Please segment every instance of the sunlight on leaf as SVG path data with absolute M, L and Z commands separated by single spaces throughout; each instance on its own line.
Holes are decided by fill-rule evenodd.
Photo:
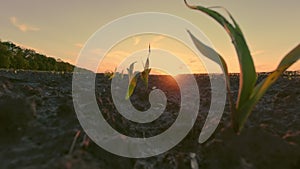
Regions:
M 137 82 L 137 76 L 134 76 L 137 74 L 134 74 L 134 64 L 137 62 L 133 62 L 127 69 L 129 78 L 129 85 L 126 96 L 126 100 L 127 98 L 128 100 L 133 93 L 135 88 L 136 88 Z M 141 72 L 139 73 L 141 78 L 144 83 L 146 87 L 146 89 L 148 89 L 148 85 L 150 70 L 151 72 L 150 63 L 149 59 L 151 52 L 151 47 L 149 43 L 149 49 L 147 58 L 146 63 L 145 63 L 143 72 Z
M 150 64 L 149 59 L 151 52 L 151 47 L 149 43 L 148 54 L 148 56 L 146 62 L 144 66 L 144 69 L 142 73 L 141 71 L 141 78 L 143 81 L 146 87 L 147 90 L 148 87 L 148 82 L 149 76 L 151 69 L 149 68 Z
M 134 64 L 137 62 L 134 62 L 130 64 L 129 68 L 127 68 L 129 79 L 130 82 L 132 78 L 133 78 L 134 72 Z
M 141 74 L 141 78 L 143 81 L 146 87 L 145 87 L 147 90 L 148 86 L 149 76 L 151 69 L 145 69 L 144 71 L 139 74 Z
M 230 87 L 230 79 L 227 65 L 225 61 L 221 55 L 219 54 L 213 49 L 203 43 L 199 40 L 188 30 L 187 30 L 194 44 L 199 51 L 205 56 L 209 59 L 213 61 L 218 64 L 222 69 L 223 70 L 226 82 L 226 86 L 228 94 L 229 100 L 230 98 L 231 111 L 234 111 L 235 113 L 235 105 L 231 94 Z
M 132 95 L 135 88 L 136 87 L 137 79 L 134 73 L 134 64 L 137 62 L 134 62 L 130 64 L 129 68 L 127 68 L 128 73 L 129 83 L 127 93 L 125 99 L 128 100 L 131 95 Z
M 113 71 L 109 77 L 109 80 L 113 79 L 116 75 L 117 71 L 117 68 L 115 68 L 114 73 Z
M 149 43 L 149 48 L 148 55 L 144 68 L 144 70 L 149 69 L 149 57 L 151 52 L 151 48 Z
M 208 15 L 218 22 L 227 32 L 229 34 L 234 45 L 238 56 L 241 72 L 240 85 L 238 99 L 236 107 L 238 108 L 239 107 L 248 100 L 250 96 L 256 82 L 256 73 L 253 61 L 248 47 L 242 32 L 238 25 L 231 15 L 230 16 L 234 24 L 234 26 L 227 21 L 227 19 L 217 12 L 212 10 L 211 9 L 200 6 L 192 6 L 188 4 L 187 4 L 186 0 L 184 0 L 187 6 L 192 9 L 199 10 Z
M 270 74 L 262 81 L 257 85 L 256 86 L 248 102 L 239 109 L 238 112 L 244 112 L 238 114 L 237 121 L 240 124 L 237 124 L 237 131 L 241 131 L 242 128 L 252 110 L 255 105 L 259 100 L 265 93 L 271 85 L 275 83 L 278 78 L 280 77 L 283 72 L 293 64 L 300 59 L 300 44 L 296 47 L 284 57 L 278 66 L 277 69 Z
M 245 39 L 241 30 L 237 23 L 229 12 L 225 9 L 221 7 L 213 7 L 207 8 L 200 6 L 191 6 L 184 0 L 185 4 L 192 9 L 199 10 L 208 15 L 218 22 L 226 31 L 230 36 L 233 44 L 234 44 L 238 57 L 241 71 L 240 74 L 240 82 L 238 98 L 235 104 L 232 98 L 230 92 L 229 76 L 226 63 L 224 59 L 215 51 L 211 48 L 207 46 L 200 41 L 193 35 L 188 31 L 189 34 L 198 50 L 205 56 L 213 61 L 217 63 L 222 67 L 226 77 L 228 94 L 231 107 L 231 111 L 232 125 L 235 132 L 239 133 L 242 129 L 246 121 L 252 110 L 255 105 L 264 94 L 271 85 L 280 77 L 282 73 L 298 60 L 299 60 L 300 56 L 300 44 L 284 57 L 275 71 L 270 74 L 270 75 L 257 85 L 255 86 L 257 79 L 254 63 Z M 211 10 L 213 8 L 221 8 L 225 10 L 234 24 L 234 26 L 225 19 L 222 15 L 215 11 Z
M 133 93 L 136 87 L 137 81 L 137 76 L 134 76 L 130 81 L 127 92 L 125 99 L 128 100 Z

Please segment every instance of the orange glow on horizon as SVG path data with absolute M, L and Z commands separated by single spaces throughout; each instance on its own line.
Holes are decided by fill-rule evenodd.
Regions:
M 122 72 L 122 71 L 126 74 L 129 67 L 131 63 L 136 62 L 134 70 L 138 71 L 142 71 L 148 55 L 148 44 L 152 45 L 151 46 L 151 51 L 149 59 L 152 70 L 150 74 L 156 74 L 165 75 L 169 74 L 175 76 L 179 74 L 196 73 L 202 73 L 206 71 L 201 61 L 197 55 L 190 49 L 179 41 L 169 37 L 161 35 L 153 34 L 144 34 L 127 38 L 114 46 L 105 56 L 101 62 L 98 67 L 98 72 L 114 71 L 116 67 L 118 72 Z

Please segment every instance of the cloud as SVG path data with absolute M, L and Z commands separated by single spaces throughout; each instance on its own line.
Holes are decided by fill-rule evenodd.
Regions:
M 250 54 L 253 56 L 264 54 L 266 52 L 263 50 L 258 50 L 253 52 Z
M 28 25 L 29 24 L 19 23 L 19 22 L 17 18 L 15 17 L 11 17 L 10 20 L 11 23 L 21 31 L 24 32 L 35 31 L 39 31 L 40 29 L 34 26 Z
M 73 45 L 77 47 L 79 48 L 82 48 L 84 45 L 80 43 L 77 43 Z

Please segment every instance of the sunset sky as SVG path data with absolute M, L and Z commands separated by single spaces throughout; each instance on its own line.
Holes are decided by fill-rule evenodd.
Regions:
M 209 39 L 216 49 L 225 59 L 228 63 L 230 72 L 239 72 L 239 68 L 235 51 L 227 34 L 217 23 L 202 13 L 187 8 L 184 4 L 183 0 L 89 0 L 85 1 L 81 0 L 64 1 L 60 0 L 25 0 L 21 1 L 13 0 L 0 0 L 0 39 L 3 41 L 10 41 L 27 48 L 31 48 L 41 53 L 75 64 L 78 55 L 81 49 L 90 37 L 99 29 L 106 24 L 123 16 L 140 12 L 160 12 L 172 14 L 183 18 L 197 26 Z M 282 57 L 300 42 L 300 24 L 299 20 L 300 12 L 299 8 L 300 4 L 299 0 L 278 1 L 270 0 L 245 0 L 241 1 L 223 0 L 189 0 L 189 4 L 200 4 L 204 6 L 223 6 L 229 10 L 242 28 L 253 56 L 257 71 L 271 71 L 275 69 Z M 144 54 L 147 49 L 147 45 L 159 36 L 151 36 L 145 35 L 145 37 L 132 37 L 117 45 L 109 54 L 111 55 L 115 52 L 119 52 L 116 60 L 121 61 L 121 58 L 128 54 L 133 55 L 134 49 L 138 50 L 145 49 Z M 192 58 L 190 60 L 188 56 L 182 56 L 183 60 L 186 59 L 192 70 L 196 72 L 201 70 Z M 156 48 L 168 48 L 168 44 L 177 42 L 168 42 L 168 38 L 161 38 Z M 102 71 L 113 69 L 117 65 L 107 62 L 105 67 Z M 289 70 L 300 70 L 300 63 L 298 62 Z M 139 48 L 129 47 L 131 42 L 133 46 L 138 44 Z M 121 44 L 127 44 L 125 49 Z

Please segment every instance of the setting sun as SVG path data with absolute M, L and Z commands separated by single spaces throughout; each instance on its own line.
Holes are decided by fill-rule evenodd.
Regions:
M 143 69 L 144 64 L 148 55 L 148 45 L 151 44 L 151 51 L 149 59 L 150 59 L 151 74 L 169 74 L 175 76 L 179 74 L 198 73 L 202 73 L 206 72 L 206 71 L 200 59 L 194 52 L 181 42 L 173 38 L 166 36 L 155 34 L 143 34 L 127 38 L 128 39 L 123 40 L 114 46 L 105 56 L 100 64 L 99 63 L 98 72 L 114 71 L 116 67 L 118 72 L 125 72 L 131 63 L 136 62 L 135 66 L 135 70 L 139 71 Z

